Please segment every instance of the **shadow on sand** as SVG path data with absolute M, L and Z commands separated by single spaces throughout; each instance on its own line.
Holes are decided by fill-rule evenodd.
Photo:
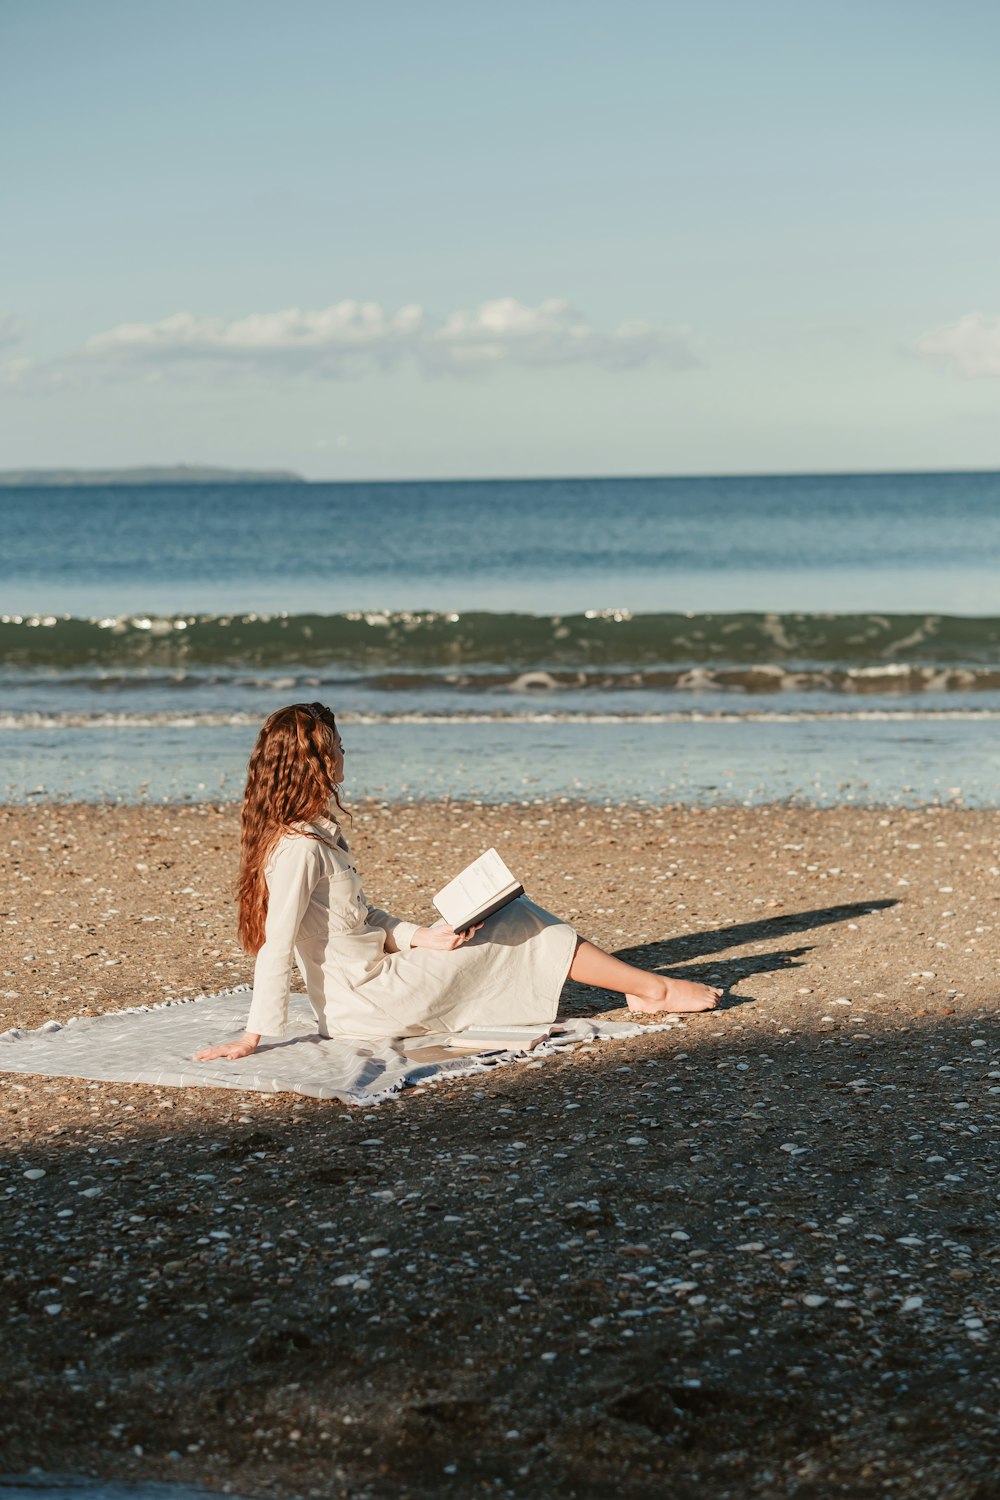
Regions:
M 812 944 L 745 955 L 728 961 L 718 959 L 698 964 L 689 961 L 746 944 L 773 940 L 869 915 L 896 905 L 896 899 L 886 898 L 794 912 L 615 950 L 614 956 L 645 970 L 674 970 L 684 964 L 677 977 L 718 985 L 726 989 L 752 976 L 802 967 L 802 961 L 812 950 Z M 573 1015 L 597 1014 L 620 1005 L 619 997 L 608 991 L 599 991 L 570 982 L 565 990 L 562 1010 Z M 726 994 L 716 1009 L 720 1012 L 753 1002 L 754 996 Z
M 372 1112 L 314 1100 L 38 1081 L 17 1096 L 21 1133 L 0 1156 L 15 1191 L 0 1222 L 4 1282 L 0 1466 L 227 1487 L 233 1493 L 462 1500 L 489 1492 L 530 1500 L 656 1500 L 905 1495 L 908 1500 L 996 1500 L 995 1355 L 987 1334 L 998 1304 L 988 1261 L 996 1235 L 996 1174 L 989 1143 L 991 1050 L 991 1018 L 983 1011 L 916 1025 L 737 1035 L 694 1024 L 681 1040 L 657 1036 L 409 1094 Z M 48 1135 L 45 1105 L 56 1088 L 77 1101 L 59 1135 Z

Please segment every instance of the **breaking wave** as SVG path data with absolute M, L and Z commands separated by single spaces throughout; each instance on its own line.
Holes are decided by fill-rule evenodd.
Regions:
M 853 693 L 978 691 L 1000 688 L 1000 617 L 879 614 L 642 614 L 607 610 L 567 616 L 490 613 L 384 612 L 156 616 L 120 615 L 91 619 L 55 616 L 0 616 L 0 666 L 18 673 L 142 675 L 163 674 L 162 686 L 180 686 L 211 674 L 292 672 L 347 675 L 385 690 L 439 686 L 546 691 L 567 687 L 735 690 L 745 692 L 822 690 Z

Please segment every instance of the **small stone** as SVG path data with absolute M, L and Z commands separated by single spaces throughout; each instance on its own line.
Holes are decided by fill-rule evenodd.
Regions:
M 353 1290 L 360 1292 L 370 1289 L 371 1284 L 369 1280 L 362 1277 L 353 1281 Z
M 924 1300 L 922 1296 L 914 1295 L 906 1298 L 901 1305 L 900 1312 L 908 1312 L 913 1311 L 923 1306 Z
M 641 1147 L 648 1144 L 648 1139 L 640 1135 L 634 1135 L 626 1138 L 626 1144 L 632 1147 Z
M 62 1303 L 54 1302 L 45 1305 L 44 1310 L 49 1316 L 55 1316 L 61 1313 L 63 1307 Z
M 39 1168 L 27 1169 L 23 1174 L 24 1178 L 30 1181 L 36 1181 L 44 1178 L 46 1174 L 44 1169 Z
M 542 1361 L 549 1362 L 554 1361 L 557 1357 L 557 1353 L 554 1351 L 546 1351 L 540 1357 Z
M 389 1256 L 391 1253 L 390 1249 L 386 1247 L 378 1247 L 373 1249 L 369 1253 L 369 1257 L 375 1259 L 383 1258 Z
M 85 1198 L 92 1199 L 101 1196 L 101 1189 L 98 1187 L 91 1187 L 81 1191 L 79 1195 Z
M 813 1308 L 821 1306 L 828 1300 L 824 1295 L 815 1294 L 806 1294 L 802 1299 L 804 1305 Z

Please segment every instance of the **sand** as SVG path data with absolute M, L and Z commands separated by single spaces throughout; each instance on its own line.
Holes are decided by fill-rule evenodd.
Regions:
M 200 1483 L 255 1496 L 559 1496 L 996 1495 L 997 1445 L 997 1165 L 1000 812 L 962 810 L 599 808 L 559 805 L 362 805 L 351 837 L 372 899 L 400 914 L 430 920 L 429 893 L 486 846 L 495 843 L 535 899 L 632 961 L 728 985 L 724 1006 L 671 1032 L 406 1094 L 373 1112 L 281 1097 L 0 1076 L 4 1399 L 0 1406 L 0 1473 L 29 1468 Z M 0 810 L 4 863 L 0 1029 L 225 988 L 249 980 L 251 964 L 235 945 L 231 899 L 238 816 L 231 806 L 115 808 L 67 805 Z M 568 986 L 568 1014 L 619 1013 L 614 997 Z

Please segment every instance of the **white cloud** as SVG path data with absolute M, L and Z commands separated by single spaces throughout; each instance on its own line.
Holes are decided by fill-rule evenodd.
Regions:
M 394 349 L 417 337 L 424 317 L 419 307 L 407 306 L 390 316 L 376 303 L 348 300 L 316 312 L 292 308 L 273 313 L 254 314 L 229 322 L 219 318 L 199 319 L 188 313 L 179 313 L 153 324 L 123 324 L 89 339 L 83 353 L 99 358 L 180 359 L 212 359 L 230 363 L 269 357 L 300 359 L 309 364 L 323 361 L 324 356 L 346 357 Z
M 991 319 L 977 312 L 965 315 L 956 322 L 926 335 L 917 342 L 917 351 L 930 357 L 950 360 L 959 373 L 970 378 L 1000 376 L 1000 317 Z
M 179 313 L 155 323 L 125 323 L 91 338 L 75 358 L 90 367 L 162 369 L 166 365 L 200 363 L 227 369 L 247 369 L 333 376 L 389 368 L 408 358 L 429 375 L 487 369 L 503 363 L 527 367 L 547 367 L 584 362 L 614 369 L 632 367 L 658 359 L 681 369 L 697 363 L 687 330 L 643 322 L 625 322 L 609 333 L 595 328 L 567 302 L 553 298 L 531 307 L 506 297 L 436 320 L 415 304 L 388 313 L 379 303 L 349 300 L 315 311 L 293 308 L 270 313 L 255 313 L 233 321 Z
M 697 364 L 687 329 L 670 329 L 645 321 L 625 322 L 609 334 L 593 328 L 583 315 L 562 299 L 549 299 L 531 309 L 510 297 L 484 303 L 474 312 L 454 312 L 435 329 L 423 358 L 430 360 L 436 355 L 447 367 L 483 366 L 505 361 L 526 365 L 549 366 L 583 361 L 613 368 L 635 366 L 660 358 L 680 368 Z

